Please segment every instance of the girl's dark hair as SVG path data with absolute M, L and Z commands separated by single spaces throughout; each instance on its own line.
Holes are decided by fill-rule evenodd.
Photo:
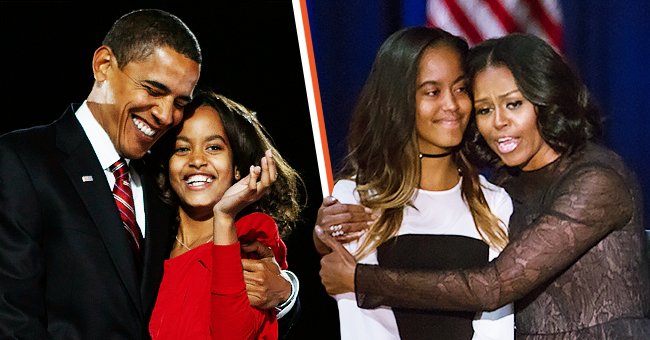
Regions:
M 241 176 L 245 176 L 251 165 L 258 165 L 266 150 L 272 150 L 278 176 L 267 194 L 260 199 L 243 210 L 239 215 L 244 215 L 253 211 L 259 211 L 272 216 L 280 229 L 281 236 L 287 236 L 291 228 L 299 219 L 304 203 L 300 203 L 305 189 L 303 180 L 295 170 L 287 163 L 274 146 L 271 138 L 258 120 L 255 112 L 232 100 L 211 91 L 201 90 L 196 90 L 194 98 L 184 109 L 184 120 L 192 116 L 196 109 L 203 106 L 210 106 L 218 112 L 232 149 L 233 159 L 233 166 L 243 172 Z M 159 169 L 157 179 L 163 200 L 169 205 L 178 206 L 178 200 L 169 183 L 168 168 L 168 161 L 174 151 L 175 139 L 182 127 L 182 123 L 170 131 L 157 142 L 153 151 L 157 156 Z
M 441 46 L 448 47 L 457 52 L 459 58 L 464 59 L 468 50 L 468 45 L 464 40 L 441 29 L 429 27 L 408 27 L 393 33 L 380 47 L 367 80 L 360 94 L 352 115 L 348 137 L 348 151 L 341 173 L 336 177 L 354 179 L 361 203 L 369 208 L 382 210 L 382 214 L 369 230 L 368 234 L 355 255 L 360 258 L 396 234 L 402 222 L 404 209 L 411 201 L 420 181 L 421 173 L 416 127 L 416 89 L 420 60 L 427 50 Z M 490 210 L 482 193 L 477 170 L 459 150 L 453 158 L 464 176 L 461 186 L 463 198 L 467 202 L 480 234 L 493 246 L 500 249 L 507 243 L 507 236 Z
M 511 71 L 518 88 L 526 99 L 535 105 L 537 116 L 537 125 L 540 133 L 545 142 L 560 154 L 571 152 L 589 140 L 600 137 L 602 125 L 599 112 L 588 90 L 571 67 L 550 45 L 540 38 L 530 34 L 514 33 L 503 37 L 487 40 L 471 49 L 466 60 L 466 69 L 471 85 L 479 72 L 491 66 L 505 66 Z M 471 119 L 467 131 L 470 142 L 465 144 L 472 159 L 483 165 L 499 165 L 499 158 L 486 144 L 477 129 L 475 119 Z

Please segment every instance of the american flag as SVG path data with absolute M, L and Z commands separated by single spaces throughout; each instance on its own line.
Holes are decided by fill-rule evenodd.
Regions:
M 563 46 L 562 31 L 562 14 L 558 0 L 427 0 L 427 24 L 445 29 L 451 33 L 464 37 L 471 46 L 487 39 L 501 36 L 514 32 L 525 32 L 535 34 L 550 43 L 556 50 L 561 51 Z

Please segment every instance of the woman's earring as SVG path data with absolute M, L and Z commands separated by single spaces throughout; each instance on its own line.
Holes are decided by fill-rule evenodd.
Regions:
M 235 172 L 234 176 L 235 180 L 240 180 L 240 176 L 241 178 L 239 170 L 236 168 L 235 167 Z

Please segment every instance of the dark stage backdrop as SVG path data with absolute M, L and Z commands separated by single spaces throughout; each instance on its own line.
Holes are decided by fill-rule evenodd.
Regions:
M 646 65 L 650 59 L 650 3 L 646 0 L 631 0 L 627 1 L 609 0 L 586 1 L 560 0 L 563 13 L 565 53 L 569 60 L 576 68 L 601 106 L 605 120 L 605 144 L 617 151 L 636 172 L 642 185 L 645 198 L 646 226 L 650 227 L 650 150 L 650 132 L 650 116 L 644 108 L 650 88 L 650 69 Z M 332 165 L 336 170 L 345 152 L 345 137 L 352 107 L 368 74 L 376 52 L 385 38 L 401 27 L 426 24 L 425 12 L 426 0 L 404 0 L 358 1 L 334 0 L 327 1 L 307 0 L 314 51 Z
M 273 137 L 279 150 L 304 178 L 308 192 L 307 206 L 303 214 L 303 220 L 287 239 L 289 267 L 299 276 L 301 287 L 302 315 L 291 334 L 290 339 L 310 339 L 321 306 L 333 305 L 333 301 L 324 293 L 318 276 L 319 260 L 314 250 L 311 237 L 316 211 L 322 200 L 322 196 L 292 7 L 290 1 L 209 1 L 194 2 L 190 1 L 141 1 L 96 3 L 89 1 L 62 1 L 0 1 L 0 39 L 3 47 L 0 56 L 2 91 L 0 95 L 5 106 L 0 133 L 50 122 L 59 117 L 70 103 L 83 101 L 91 90 L 93 80 L 91 62 L 94 50 L 98 47 L 113 21 L 126 12 L 138 8 L 159 8 L 168 10 L 181 18 L 195 33 L 201 44 L 204 57 L 200 85 L 208 86 L 256 111 L 260 120 Z

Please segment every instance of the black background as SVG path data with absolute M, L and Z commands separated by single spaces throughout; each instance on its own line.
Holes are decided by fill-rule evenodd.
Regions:
M 318 277 L 319 261 L 313 246 L 311 235 L 317 209 L 321 202 L 322 196 L 292 7 L 290 1 L 159 1 L 104 2 L 84 1 L 0 1 L 0 57 L 3 111 L 0 133 L 50 122 L 61 116 L 70 102 L 82 102 L 90 92 L 93 80 L 91 62 L 93 53 L 114 21 L 124 13 L 137 8 L 158 8 L 167 10 L 181 18 L 196 35 L 201 45 L 204 59 L 199 85 L 209 87 L 257 111 L 259 119 L 269 132 L 282 155 L 299 171 L 306 183 L 308 194 L 302 221 L 287 239 L 289 268 L 298 275 L 301 284 L 300 295 L 303 313 L 290 334 L 290 339 L 338 338 L 338 319 L 334 300 L 326 295 Z

